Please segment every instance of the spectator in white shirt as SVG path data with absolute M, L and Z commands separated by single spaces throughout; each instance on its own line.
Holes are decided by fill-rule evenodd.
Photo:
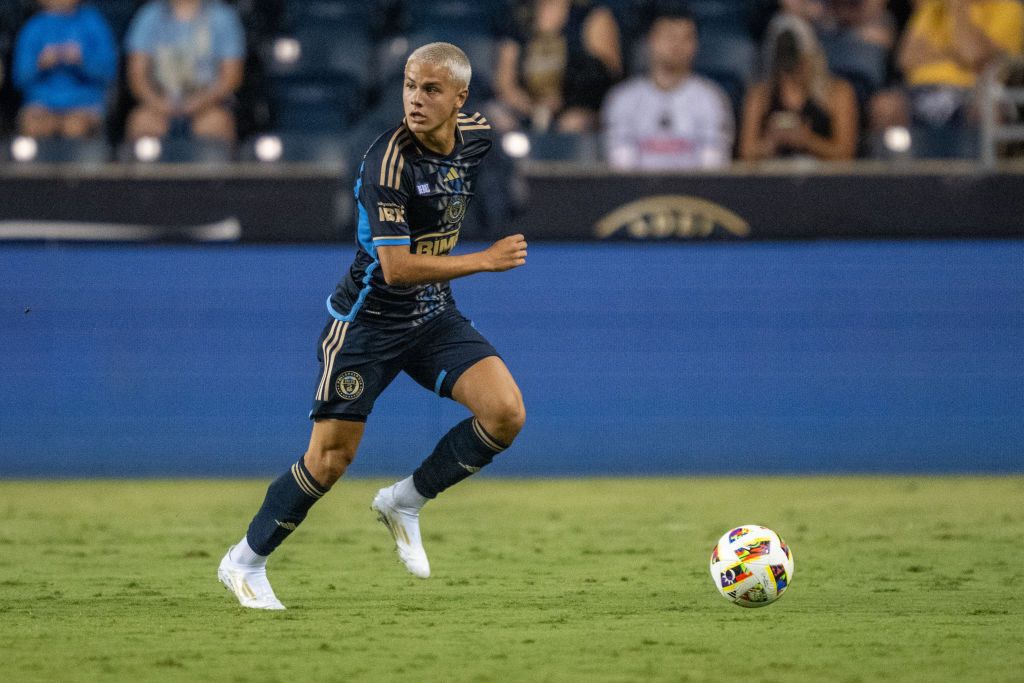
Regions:
M 647 38 L 650 68 L 649 75 L 634 77 L 614 87 L 606 98 L 602 111 L 607 158 L 611 167 L 622 170 L 679 170 L 722 167 L 731 160 L 735 129 L 733 113 L 726 95 L 715 83 L 691 72 L 698 47 L 697 24 L 686 9 L 661 10 L 655 17 Z

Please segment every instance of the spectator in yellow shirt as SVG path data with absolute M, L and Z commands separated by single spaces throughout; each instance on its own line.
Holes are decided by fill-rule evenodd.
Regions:
M 989 64 L 1002 55 L 1020 55 L 1024 46 L 1024 5 L 1018 0 L 919 0 L 908 23 L 897 59 L 908 87 L 906 93 L 893 93 L 876 107 L 874 119 L 881 126 L 911 122 L 929 126 L 961 125 L 970 119 L 974 87 L 979 76 Z

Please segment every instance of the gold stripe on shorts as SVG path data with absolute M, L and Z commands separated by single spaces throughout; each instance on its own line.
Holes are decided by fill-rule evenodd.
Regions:
M 341 327 L 339 337 L 333 348 L 329 351 L 330 357 L 329 363 L 326 366 L 324 392 L 322 400 L 329 400 L 331 387 L 330 380 L 333 374 L 333 370 L 338 353 L 343 346 L 347 330 L 350 324 L 349 322 L 344 322 Z M 328 361 L 325 356 L 325 363 Z
M 322 353 L 324 368 L 324 373 L 319 384 L 316 396 L 318 400 L 327 400 L 327 390 L 325 386 L 328 382 L 330 377 L 328 357 L 333 357 L 334 349 L 338 341 L 338 337 L 341 333 L 346 323 L 334 319 L 330 332 L 326 335 L 322 345 Z

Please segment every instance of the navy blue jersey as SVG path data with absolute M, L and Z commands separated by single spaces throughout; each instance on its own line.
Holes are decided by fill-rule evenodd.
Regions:
M 425 148 L 403 123 L 380 136 L 364 155 L 355 187 L 358 216 L 357 237 L 358 249 L 350 270 L 339 282 L 328 302 L 330 313 L 336 319 L 394 328 L 418 326 L 436 317 L 455 304 L 447 281 L 406 287 L 389 286 L 384 279 L 377 252 L 379 246 L 407 246 L 413 254 L 448 255 L 456 244 L 469 201 L 473 197 L 479 166 L 492 144 L 492 129 L 481 114 L 466 115 L 459 113 L 455 147 L 449 155 L 440 155 Z

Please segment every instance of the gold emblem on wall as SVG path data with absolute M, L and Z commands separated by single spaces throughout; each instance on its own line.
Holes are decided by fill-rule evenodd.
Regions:
M 699 238 L 709 237 L 718 229 L 737 237 L 747 237 L 751 234 L 749 224 L 741 216 L 716 203 L 696 197 L 684 195 L 657 195 L 640 199 L 621 206 L 600 219 L 595 225 L 594 231 L 596 238 L 605 239 L 623 234 L 634 239 Z

